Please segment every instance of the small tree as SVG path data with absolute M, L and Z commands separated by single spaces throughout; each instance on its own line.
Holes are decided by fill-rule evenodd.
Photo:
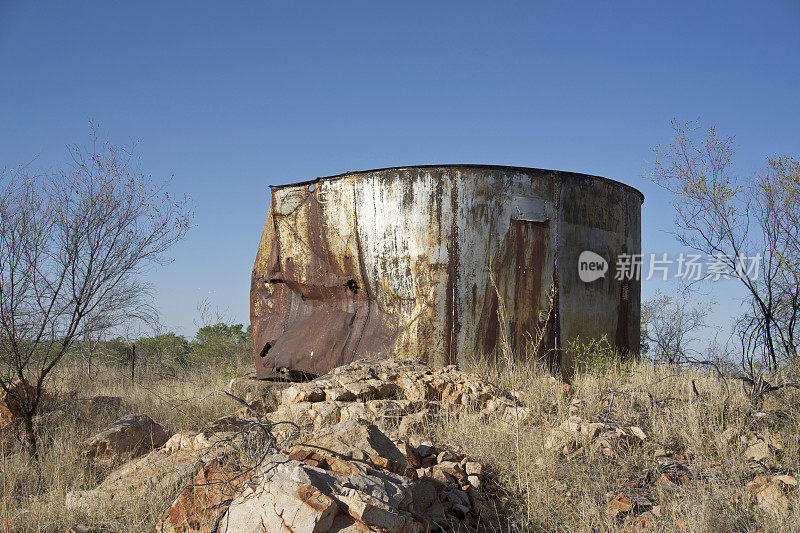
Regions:
M 89 145 L 85 148 L 74 146 L 69 149 L 70 161 L 60 170 L 38 175 L 25 166 L 0 172 L 0 387 L 20 404 L 24 426 L 26 447 L 33 458 L 39 456 L 33 420 L 39 409 L 44 383 L 75 341 L 88 335 L 103 321 L 89 320 L 93 317 L 114 316 L 140 302 L 137 296 L 144 290 L 139 276 L 147 266 L 163 261 L 163 253 L 181 239 L 190 227 L 191 214 L 186 201 L 172 198 L 164 189 L 164 183 L 157 183 L 139 169 L 135 146 L 123 148 L 101 138 L 92 124 Z
M 153 337 L 144 337 L 140 338 L 136 341 L 137 353 L 143 363 L 163 367 L 167 367 L 172 368 L 173 364 L 184 367 L 189 365 L 190 346 L 189 342 L 184 336 L 171 332 L 155 334 Z
M 642 332 L 654 360 L 665 362 L 672 365 L 685 363 L 690 359 L 694 352 L 691 346 L 694 341 L 696 332 L 706 326 L 705 320 L 711 307 L 694 304 L 692 291 L 687 287 L 682 287 L 675 297 L 656 291 L 655 295 L 642 303 Z
M 194 346 L 194 351 L 198 356 L 208 358 L 223 358 L 228 360 L 245 352 L 249 353 L 252 341 L 249 325 L 246 330 L 242 324 L 235 324 L 229 325 L 223 322 L 205 326 L 198 329 Z
M 644 174 L 672 193 L 678 229 L 676 236 L 683 245 L 716 258 L 717 274 L 736 278 L 747 292 L 747 310 L 737 329 L 742 340 L 742 367 L 753 381 L 759 367 L 775 375 L 782 364 L 797 357 L 796 327 L 800 305 L 800 174 L 800 163 L 788 156 L 767 157 L 763 172 L 748 176 L 738 176 L 733 167 L 734 137 L 718 135 L 714 126 L 703 129 L 696 122 L 680 123 L 673 121 L 673 139 L 669 145 L 655 147 L 655 159 Z
M 214 306 L 209 299 L 205 299 L 198 304 L 197 309 L 199 317 L 198 329 L 195 340 L 192 344 L 192 350 L 194 355 L 202 359 L 213 359 L 239 363 L 243 356 L 249 356 L 252 349 L 252 334 L 250 324 L 246 328 L 241 324 L 229 324 L 231 321 L 224 311 Z

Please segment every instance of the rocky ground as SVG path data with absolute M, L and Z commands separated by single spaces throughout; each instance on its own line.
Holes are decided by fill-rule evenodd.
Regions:
M 355 532 L 362 531 L 416 532 L 446 530 L 480 531 L 498 527 L 492 508 L 480 498 L 484 467 L 459 449 L 435 445 L 419 435 L 434 412 L 469 409 L 479 414 L 507 411 L 507 416 L 525 416 L 519 400 L 476 377 L 451 367 L 434 370 L 417 363 L 385 360 L 356 362 L 306 383 L 271 382 L 245 378 L 232 380 L 228 392 L 247 403 L 234 415 L 216 420 L 206 428 L 179 433 L 168 438 L 161 427 L 145 416 L 127 416 L 84 443 L 84 453 L 97 469 L 106 469 L 124 457 L 140 456 L 115 469 L 95 489 L 67 494 L 67 507 L 87 509 L 135 497 L 142 486 L 170 483 L 177 477 L 186 478 L 187 484 L 159 522 L 164 532 L 219 531 Z
M 596 381 L 570 386 L 538 374 L 522 387 L 500 386 L 491 372 L 469 373 L 450 367 L 435 369 L 408 360 L 357 361 L 311 381 L 296 383 L 237 378 L 229 382 L 227 398 L 238 411 L 173 433 L 145 414 L 125 415 L 80 443 L 78 461 L 92 471 L 96 482 L 63 494 L 61 515 L 90 518 L 73 532 L 114 531 L 104 519 L 134 509 L 147 494 L 166 494 L 169 500 L 145 528 L 166 532 L 333 531 L 349 532 L 496 531 L 557 528 L 569 523 L 576 529 L 640 531 L 714 529 L 710 524 L 739 524 L 743 531 L 793 523 L 800 510 L 797 486 L 797 421 L 793 412 L 757 414 L 723 406 L 721 413 L 709 411 L 716 433 L 703 428 L 703 399 L 698 395 L 655 397 L 652 392 L 622 390 L 612 382 L 607 391 L 589 391 Z M 70 409 L 51 409 L 36 421 L 41 428 L 68 419 L 75 407 L 115 411 L 125 402 L 118 396 L 73 397 Z M 0 401 L 0 437 L 4 454 L 11 453 L 19 412 L 6 397 Z M 22 514 L 47 497 L 19 500 Z M 663 425 L 676 414 L 684 419 L 686 428 Z

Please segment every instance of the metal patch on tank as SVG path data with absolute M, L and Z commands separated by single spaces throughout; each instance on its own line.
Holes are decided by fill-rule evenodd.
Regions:
M 524 196 L 517 196 L 512 199 L 511 206 L 511 216 L 512 220 L 518 220 L 534 222 L 545 222 L 552 219 L 554 215 L 554 204 L 546 199 Z

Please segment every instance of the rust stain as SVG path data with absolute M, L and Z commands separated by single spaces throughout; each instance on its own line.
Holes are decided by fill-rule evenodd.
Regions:
M 323 493 L 317 488 L 308 484 L 297 487 L 296 494 L 299 500 L 305 505 L 317 512 L 322 512 L 330 508 L 335 503 L 332 499 Z

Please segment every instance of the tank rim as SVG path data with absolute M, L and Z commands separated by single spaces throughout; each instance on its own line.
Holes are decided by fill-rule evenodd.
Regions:
M 354 175 L 378 172 L 411 169 L 426 169 L 443 168 L 454 169 L 459 168 L 478 169 L 499 170 L 519 172 L 528 172 L 532 171 L 552 173 L 563 175 L 596 179 L 636 193 L 640 196 L 640 201 L 644 203 L 644 194 L 633 186 L 608 178 L 601 176 L 576 172 L 532 167 L 486 164 L 430 164 L 408 165 L 349 171 L 333 175 L 317 177 L 313 179 L 278 185 L 270 185 L 270 189 L 280 189 L 299 186 L 306 186 L 323 181 L 342 179 Z

